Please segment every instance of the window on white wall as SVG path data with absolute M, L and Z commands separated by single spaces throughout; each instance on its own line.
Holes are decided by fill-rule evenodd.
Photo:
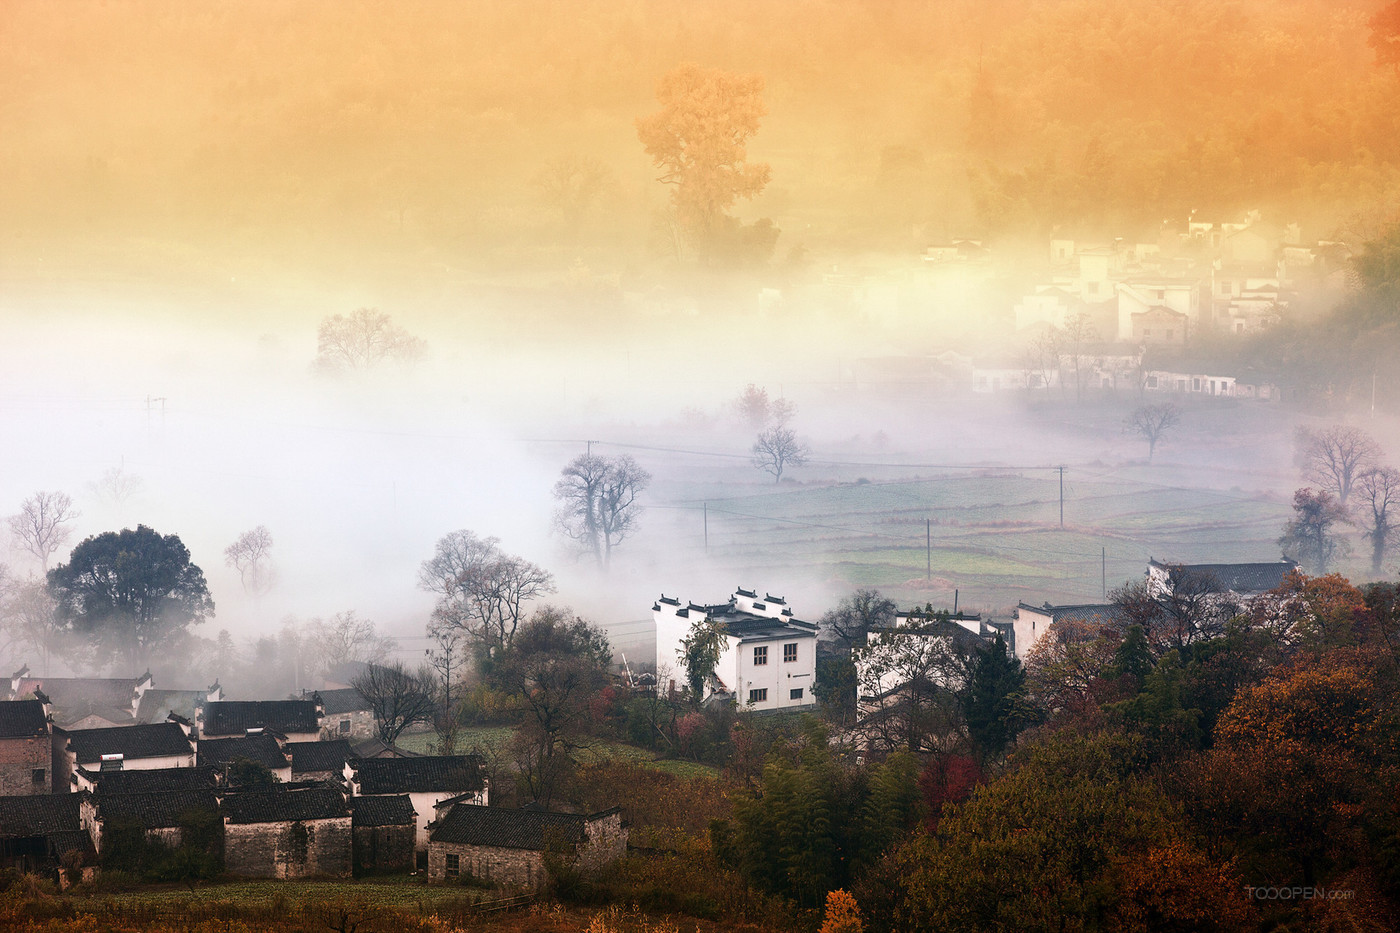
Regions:
M 790 643 L 783 646 L 783 660 L 787 663 L 796 662 L 798 659 L 798 647 L 797 643 Z
M 758 646 L 753 649 L 753 664 L 756 666 L 765 666 L 768 662 L 768 650 L 767 646 Z
M 748 701 L 751 704 L 766 702 L 768 691 L 766 687 L 759 689 L 750 689 Z

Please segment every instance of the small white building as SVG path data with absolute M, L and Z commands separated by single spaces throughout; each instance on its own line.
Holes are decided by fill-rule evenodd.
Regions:
M 1146 570 L 1146 583 L 1152 595 L 1159 597 L 1169 594 L 1182 579 L 1191 579 L 1196 586 L 1205 586 L 1211 591 L 1226 595 L 1245 598 L 1259 595 L 1279 587 L 1298 566 L 1297 562 L 1286 558 L 1277 561 L 1244 563 L 1184 564 L 1157 561 L 1151 557 Z
M 747 710 L 772 710 L 811 707 L 816 703 L 812 690 L 816 665 L 817 625 L 797 619 L 782 597 L 758 597 L 756 591 L 737 588 L 727 603 L 714 605 L 682 604 L 679 600 L 662 595 L 652 608 L 657 630 L 657 670 L 680 671 L 682 644 L 694 625 L 715 625 L 723 632 L 724 644 L 708 695 L 728 695 Z M 658 689 L 676 688 L 683 679 L 683 674 L 672 677 L 669 684 L 658 678 Z
M 1013 652 L 1019 660 L 1025 662 L 1032 650 L 1045 636 L 1054 623 L 1066 620 L 1098 626 L 1121 625 L 1124 618 L 1121 608 L 1113 604 L 1083 604 L 1054 606 L 1047 602 L 1040 606 L 1033 606 L 1021 601 L 1013 612 L 1013 625 L 1014 633 L 1011 643 Z

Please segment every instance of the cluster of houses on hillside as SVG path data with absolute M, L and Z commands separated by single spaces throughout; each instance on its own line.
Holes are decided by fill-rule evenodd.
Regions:
M 1201 344 L 1265 331 L 1279 321 L 1304 287 L 1342 287 L 1350 248 L 1338 240 L 1304 242 L 1298 224 L 1279 226 L 1264 222 L 1256 210 L 1233 220 L 1214 222 L 1192 216 L 1184 223 L 1167 223 L 1144 236 L 1105 238 L 1061 232 L 1051 239 L 1039 278 L 1016 299 L 999 334 L 1009 351 L 991 356 L 969 356 L 949 350 L 935 355 L 863 359 L 854 366 L 856 385 L 876 389 L 936 385 L 939 389 L 980 393 L 1060 389 L 1073 380 L 1077 389 L 1278 399 L 1279 389 L 1265 376 L 1201 352 Z M 843 275 L 840 287 L 864 296 L 859 304 L 874 317 L 901 317 L 922 306 L 935 315 L 982 300 L 968 280 L 985 285 L 1000 274 L 992 250 L 980 240 L 959 240 L 926 248 L 919 272 L 898 285 L 862 288 Z M 996 327 L 995 314 L 985 324 Z
M 113 831 L 138 832 L 147 840 L 177 848 L 200 820 L 217 825 L 225 870 L 242 877 L 286 878 L 419 870 L 440 881 L 468 875 L 515 887 L 535 888 L 545 880 L 544 854 L 565 845 L 579 865 L 603 864 L 625 852 L 627 834 L 618 809 L 592 814 L 552 813 L 536 808 L 506 809 L 489 806 L 489 785 L 478 756 L 423 756 L 360 734 L 368 705 L 334 690 L 300 699 L 240 701 L 224 700 L 218 683 L 204 690 L 157 690 L 149 672 L 138 678 L 41 678 L 22 669 L 11 678 L 11 699 L 0 701 L 0 865 L 32 871 L 62 868 L 61 877 L 90 873 L 101 861 Z

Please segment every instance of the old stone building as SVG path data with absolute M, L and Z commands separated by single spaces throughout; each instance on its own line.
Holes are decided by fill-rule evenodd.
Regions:
M 218 807 L 214 790 L 206 789 L 135 793 L 99 793 L 95 795 L 84 795 L 83 823 L 90 827 L 93 842 L 99 854 L 104 853 L 104 840 L 111 841 L 122 833 L 141 833 L 148 841 L 159 841 L 171 847 L 179 846 L 183 840 L 186 828 L 194 828 L 198 822 L 212 822 L 217 820 Z
M 470 876 L 508 887 L 535 891 L 547 881 L 546 855 L 560 859 L 564 865 L 586 872 L 595 872 L 609 865 L 626 853 L 627 835 L 619 807 L 591 815 L 555 813 L 535 808 L 509 809 L 457 804 L 431 829 L 428 856 L 429 878 L 440 881 Z
M 358 875 L 380 872 L 408 871 L 413 868 L 416 845 L 416 815 L 409 795 L 350 797 L 347 801 L 352 813 L 354 873 Z
M 417 848 L 425 851 L 428 844 L 427 826 L 435 819 L 435 807 L 448 799 L 463 798 L 468 802 L 483 806 L 487 804 L 489 791 L 482 771 L 480 759 L 475 756 L 431 756 L 408 758 L 353 759 L 346 764 L 344 778 L 354 795 L 410 795 L 417 817 Z
M 344 740 L 326 740 L 328 741 L 286 743 L 285 750 L 291 757 L 291 779 L 297 781 L 317 780 L 324 781 L 338 781 L 342 779 L 345 765 L 354 755 L 349 742 Z
M 262 730 L 279 734 L 287 741 L 313 741 L 320 738 L 323 709 L 319 694 L 312 694 L 311 698 L 304 700 L 223 701 L 205 703 L 200 708 L 197 722 L 200 738 L 225 738 L 246 736 L 251 730 Z
M 226 776 L 231 765 L 238 759 L 246 759 L 267 768 L 279 781 L 288 782 L 292 780 L 292 763 L 283 743 L 270 733 L 260 732 L 255 734 L 230 738 L 201 738 L 197 746 L 198 763 L 202 765 L 213 767 Z
M 0 795 L 24 795 L 49 793 L 51 789 L 50 773 L 52 752 L 51 727 L 43 702 L 35 699 L 0 702 Z
M 357 689 L 350 687 L 319 691 L 324 707 L 324 737 L 352 740 L 367 739 L 376 733 L 376 722 L 369 703 Z
M 73 791 L 106 794 L 131 794 L 211 790 L 218 786 L 219 775 L 216 769 L 211 767 L 198 767 L 139 770 L 101 770 L 93 771 L 83 768 L 75 769 L 70 787 Z
M 284 879 L 320 875 L 344 878 L 352 874 L 352 817 L 341 792 L 332 786 L 322 786 L 253 792 L 229 792 L 219 801 L 224 823 L 225 868 L 229 873 L 240 876 Z
M 56 867 L 67 852 L 75 850 L 92 855 L 92 846 L 88 831 L 83 822 L 82 806 L 86 795 L 74 794 L 47 794 L 0 797 L 0 866 L 16 868 L 22 871 L 38 871 Z

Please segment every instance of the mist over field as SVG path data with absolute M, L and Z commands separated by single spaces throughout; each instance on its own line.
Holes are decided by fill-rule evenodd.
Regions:
M 1274 560 L 1295 487 L 1294 428 L 1353 423 L 1400 457 L 1395 324 L 1356 312 L 1344 258 L 1298 277 L 1286 317 L 1269 333 L 1200 335 L 1194 348 L 1277 390 L 1274 398 L 1183 397 L 1181 425 L 1152 456 L 1122 424 L 1144 398 L 1140 387 L 982 391 L 973 373 L 1021 371 L 1029 340 L 1012 308 L 1049 276 L 1050 239 L 1168 244 L 1194 220 L 1298 226 L 1298 244 L 1345 243 L 1350 257 L 1400 217 L 1400 123 L 1395 70 L 1377 65 L 1367 38 L 1376 2 L 1079 2 L 572 4 L 526 3 L 8 3 L 0 14 L 0 339 L 0 515 L 37 490 L 65 490 L 81 512 L 68 543 L 140 523 L 181 538 L 207 577 L 218 612 L 196 634 L 228 630 L 241 646 L 299 620 L 356 610 L 418 660 L 434 599 L 415 580 L 442 534 L 468 528 L 556 574 L 558 602 L 609 628 L 617 647 L 646 655 L 651 602 L 660 594 L 717 603 L 742 584 L 786 597 L 799 616 L 815 620 L 856 587 L 876 586 L 901 602 L 1006 613 L 1020 601 L 1089 601 L 1142 572 L 1146 560 Z M 775 238 L 711 264 L 696 261 L 637 133 L 664 75 L 684 63 L 762 79 L 762 113 L 747 159 L 770 166 L 769 183 L 730 211 L 739 228 Z M 638 528 L 604 574 L 555 530 L 553 487 L 564 464 L 588 450 L 632 457 L 653 475 Z M 335 376 L 315 368 L 321 321 L 373 307 L 425 344 L 421 358 Z M 777 481 L 749 463 L 755 431 L 735 407 L 749 384 L 797 406 L 791 424 L 811 455 Z M 250 597 L 222 555 L 239 534 L 262 524 L 273 534 L 274 587 Z M 962 241 L 990 251 L 986 263 L 932 272 L 928 248 Z M 21 577 L 39 567 L 13 540 L 0 556 Z M 112 470 L 141 481 L 122 501 L 100 489 Z M 1369 574 L 1360 549 L 1346 569 Z

